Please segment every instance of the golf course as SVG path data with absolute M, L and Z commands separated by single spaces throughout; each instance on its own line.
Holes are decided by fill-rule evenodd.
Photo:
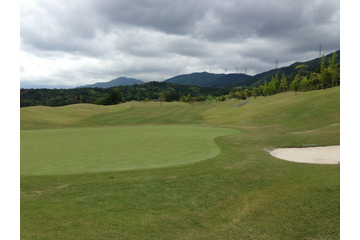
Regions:
M 20 239 L 178 239 L 252 239 L 256 240 L 301 239 L 340 239 L 340 170 L 338 164 L 313 164 L 283 160 L 270 155 L 267 149 L 335 146 L 340 145 L 340 86 L 321 90 L 294 93 L 289 91 L 265 97 L 251 97 L 246 100 L 208 101 L 191 103 L 179 102 L 132 101 L 114 105 L 76 104 L 58 107 L 34 106 L 20 108 Z

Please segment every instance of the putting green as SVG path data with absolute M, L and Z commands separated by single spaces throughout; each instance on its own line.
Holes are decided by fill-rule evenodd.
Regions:
M 219 136 L 237 134 L 237 130 L 227 128 L 188 126 L 134 126 L 108 127 L 61 129 L 33 130 L 22 130 L 20 139 L 21 147 L 21 175 L 41 175 L 70 174 L 107 171 L 159 167 L 196 162 L 214 157 L 220 153 L 220 148 L 215 144 L 214 139 Z

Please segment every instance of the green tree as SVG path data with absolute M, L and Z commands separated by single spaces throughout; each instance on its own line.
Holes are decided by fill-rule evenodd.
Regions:
M 340 79 L 340 70 L 339 65 L 340 64 L 336 63 L 336 59 L 338 56 L 336 52 L 335 51 L 332 55 L 331 59 L 329 59 L 328 65 L 328 71 L 331 77 L 331 82 L 332 86 L 336 86 L 338 83 Z
M 223 95 L 218 97 L 217 96 L 216 101 L 226 101 L 226 97 Z
M 298 90 L 300 86 L 300 74 L 298 73 L 295 77 L 293 81 L 292 81 L 290 85 L 290 89 L 295 92 L 295 96 L 296 95 Z
M 314 72 L 312 72 L 309 77 L 309 84 L 312 88 L 313 89 L 317 90 L 318 84 L 320 83 L 319 76 L 321 74 Z
M 325 55 L 323 54 L 321 59 L 320 70 L 320 74 L 322 74 L 326 67 L 325 64 Z
M 304 91 L 308 90 L 309 85 L 309 81 L 307 77 L 303 76 L 301 81 L 300 83 L 300 87 L 302 91 Z
M 258 96 L 262 96 L 263 94 L 263 90 L 264 86 L 262 85 L 261 85 L 257 88 L 258 94 Z
M 267 83 L 265 80 L 265 83 L 263 87 L 263 94 L 264 96 L 268 96 L 269 94 L 269 88 Z
M 256 99 L 258 95 L 259 97 L 259 88 L 258 87 L 254 87 L 252 90 L 252 91 L 251 95 L 255 97 Z
M 234 92 L 232 91 L 230 91 L 228 97 L 229 99 L 236 98 L 236 96 Z
M 323 85 L 326 88 L 330 86 L 331 86 L 332 82 L 332 72 L 331 68 L 324 68 L 324 69 L 320 74 L 320 81 Z
M 282 75 L 280 86 L 281 91 L 286 91 L 288 87 L 287 79 L 286 78 L 284 72 Z
M 235 94 L 236 99 L 238 100 L 242 99 L 246 99 L 246 98 L 243 91 L 236 91 Z
M 248 90 L 250 89 L 245 89 L 243 92 L 243 93 L 245 97 L 246 98 L 252 97 L 251 96 L 251 91 Z
M 110 105 L 117 104 L 121 102 L 124 102 L 124 99 L 121 92 L 119 88 L 110 88 L 108 93 L 105 94 L 102 98 L 98 99 L 97 103 L 99 104 L 106 105 Z
M 278 78 L 278 74 L 276 72 L 274 79 L 273 80 L 275 88 L 275 93 L 279 91 L 280 83 Z
M 327 68 L 325 64 L 325 56 L 323 55 L 321 59 L 320 70 L 319 80 L 320 84 L 321 84 L 326 87 L 329 81 L 331 81 L 331 79 Z
M 298 74 L 301 74 L 299 75 L 300 79 L 301 79 L 305 70 L 307 66 L 308 65 L 303 64 L 299 64 L 301 65 L 296 66 L 295 70 L 296 68 L 298 70 Z
M 276 93 L 276 86 L 274 82 L 275 81 L 271 81 L 268 85 L 268 89 L 269 95 L 272 95 Z
M 207 97 L 207 101 L 210 103 L 214 101 L 214 98 L 210 93 Z
M 112 104 L 117 104 L 121 102 L 124 102 L 124 99 L 122 94 L 119 88 L 111 88 L 109 92 L 110 102 L 111 100 Z
M 160 102 L 161 110 L 162 111 L 163 111 L 162 104 L 162 103 L 165 99 L 165 95 L 162 91 L 161 93 L 160 91 L 158 101 Z
M 180 102 L 186 102 L 186 96 L 182 95 L 181 95 L 179 99 Z
M 194 100 L 195 99 L 191 96 L 190 92 L 185 98 L 185 102 L 190 103 L 188 104 L 193 104 Z

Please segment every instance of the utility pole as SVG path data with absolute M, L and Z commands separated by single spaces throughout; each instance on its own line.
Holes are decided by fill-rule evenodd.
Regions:
M 278 67 L 278 59 L 276 59 L 276 65 L 275 69 L 279 68 Z
M 319 44 L 319 58 L 321 58 L 322 54 L 321 56 L 322 52 L 322 44 Z

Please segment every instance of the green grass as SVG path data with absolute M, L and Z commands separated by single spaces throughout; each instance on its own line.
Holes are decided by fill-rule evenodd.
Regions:
M 214 138 L 224 135 L 234 134 L 238 132 L 232 129 L 195 126 L 133 126 L 129 127 L 104 127 L 37 130 L 21 131 L 21 175 L 36 175 L 69 174 L 110 171 L 143 168 L 151 168 L 191 163 L 211 158 L 219 154 L 221 149 L 214 143 Z
M 221 152 L 214 157 L 186 164 L 131 170 L 86 172 L 79 174 L 21 175 L 21 239 L 340 239 L 340 172 L 337 165 L 319 165 L 296 163 L 276 159 L 262 149 L 272 147 L 340 144 L 340 87 L 331 89 L 294 94 L 286 93 L 264 98 L 251 98 L 250 102 L 239 108 L 233 108 L 240 101 L 231 101 L 190 105 L 179 103 L 166 103 L 162 112 L 158 103 L 130 103 L 107 107 L 87 105 L 77 105 L 55 108 L 34 107 L 21 109 L 21 129 L 30 129 L 21 131 L 21 145 L 27 139 L 22 136 L 57 132 L 71 134 L 82 131 L 88 134 L 97 130 L 109 137 L 116 131 L 111 131 L 105 134 L 104 129 L 122 130 L 147 128 L 147 112 L 151 111 L 151 123 L 154 128 L 184 129 L 193 130 L 199 127 L 212 131 L 217 126 L 239 130 L 239 134 L 216 137 L 214 141 Z M 48 159 L 57 157 L 47 154 Z M 209 133 L 212 142 L 215 136 Z M 36 114 L 28 114 L 30 110 Z M 21 164 L 24 158 L 22 153 Z
M 211 107 L 209 104 L 191 105 L 184 103 L 170 103 L 164 102 L 160 108 L 160 103 L 152 102 L 143 103 L 134 101 L 123 104 L 107 106 L 103 106 L 88 104 L 80 104 L 57 107 L 51 107 L 39 106 L 22 108 L 20 112 L 20 126 L 21 130 L 43 129 L 55 128 L 86 127 L 124 125 L 131 125 L 148 124 L 148 112 L 150 112 L 150 124 L 197 124 L 202 122 L 201 112 Z
M 21 108 L 20 113 L 20 126 L 21 130 L 32 129 L 39 129 L 58 128 L 69 127 L 92 126 L 97 124 L 92 124 L 85 120 L 96 113 L 102 113 L 111 112 L 115 111 L 114 106 L 103 106 L 88 104 L 77 104 L 75 105 L 71 105 L 60 107 L 51 107 L 41 106 Z M 120 111 L 120 108 L 115 110 Z

